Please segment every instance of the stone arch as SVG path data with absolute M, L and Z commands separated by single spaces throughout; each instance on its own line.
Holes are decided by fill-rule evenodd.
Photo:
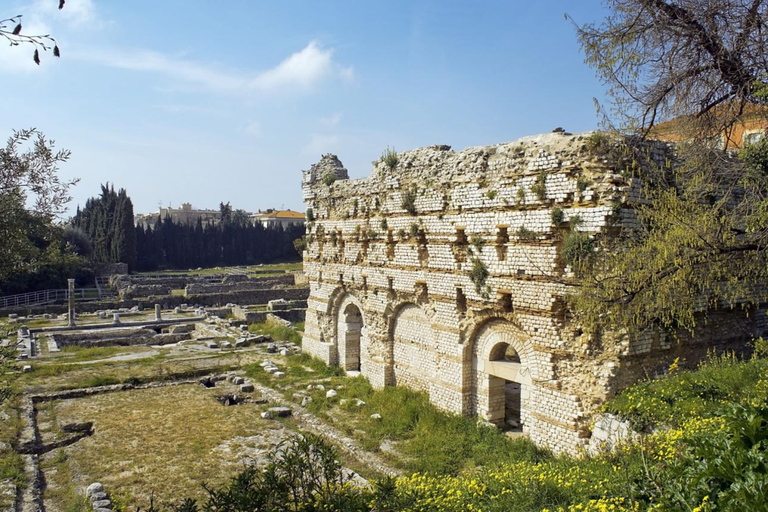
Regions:
M 470 412 L 490 422 L 500 426 L 505 425 L 524 430 L 532 408 L 530 397 L 538 377 L 534 350 L 525 332 L 510 321 L 498 318 L 487 321 L 478 327 L 473 334 L 468 352 L 471 357 L 471 375 L 470 379 L 471 391 Z
M 359 372 L 361 369 L 363 349 L 367 342 L 367 332 L 362 303 L 353 295 L 340 287 L 332 293 L 329 303 L 329 317 L 334 320 L 332 327 L 331 343 L 334 349 L 336 363 L 347 372 Z
M 430 318 L 421 307 L 412 302 L 406 302 L 399 305 L 392 312 L 389 330 L 389 335 L 393 367 L 393 385 L 402 385 L 418 390 L 429 391 L 430 387 L 437 375 L 437 344 Z

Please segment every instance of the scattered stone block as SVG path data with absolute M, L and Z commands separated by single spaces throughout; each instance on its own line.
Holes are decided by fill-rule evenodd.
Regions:
M 232 347 L 232 344 L 228 341 L 224 340 L 226 341 L 222 341 L 220 345 L 222 349 L 227 349 Z
M 22 369 L 22 370 L 24 373 L 28 373 L 33 371 L 33 369 L 31 365 L 24 365 Z
M 379 413 L 375 413 L 370 415 L 370 418 L 374 420 L 381 420 L 382 418 L 382 417 Z
M 277 417 L 288 417 L 292 415 L 292 411 L 289 407 L 280 406 L 276 407 L 272 407 L 267 410 Z
M 237 377 L 233 377 L 232 382 L 236 385 L 242 385 L 245 381 L 243 377 L 235 376 Z
M 86 495 L 89 499 L 95 493 L 104 493 L 104 488 L 102 484 L 97 482 L 89 485 L 86 489 Z
M 263 411 L 260 416 L 264 419 L 272 419 L 273 417 L 271 412 L 269 411 Z
M 273 373 L 273 376 L 277 378 L 283 377 L 285 374 L 286 373 L 281 371 L 277 371 Z
M 241 392 L 246 393 L 250 393 L 254 391 L 254 385 L 251 383 L 245 383 L 241 385 L 240 384 L 240 388 Z
M 333 398 L 337 396 L 338 395 L 337 391 L 331 389 L 326 392 L 326 398 Z
M 290 351 L 288 349 L 284 348 L 279 351 L 279 352 L 281 356 L 286 356 L 290 355 Z
M 107 499 L 103 499 L 105 500 L 92 501 L 92 505 L 94 509 L 104 508 L 105 509 L 110 509 L 111 507 L 111 500 Z
M 210 341 L 207 343 L 207 347 L 211 349 L 218 349 L 219 347 L 219 346 L 216 342 Z
M 278 352 L 278 348 L 276 344 L 272 343 L 269 343 L 266 349 L 267 353 L 276 353 Z
M 358 399 L 357 401 L 356 399 L 356 406 L 358 407 L 362 407 L 366 405 L 366 402 L 362 400 Z
M 305 396 L 301 401 L 301 406 L 304 407 L 305 407 L 313 401 L 311 397 Z

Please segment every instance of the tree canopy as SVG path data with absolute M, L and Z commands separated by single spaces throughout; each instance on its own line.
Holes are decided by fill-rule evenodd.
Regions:
M 601 24 L 587 24 L 576 29 L 588 62 L 608 86 L 608 94 L 613 103 L 613 111 L 624 127 L 647 130 L 659 121 L 682 116 L 690 117 L 688 126 L 693 127 L 695 119 L 709 127 L 728 128 L 750 105 L 767 103 L 763 92 L 768 81 L 768 61 L 765 56 L 768 45 L 768 0 L 606 0 L 610 13 Z
M 760 0 L 609 0 L 610 13 L 603 23 L 577 29 L 588 61 L 607 84 L 615 113 L 622 119 L 621 128 L 636 137 L 615 137 L 613 151 L 618 153 L 617 166 L 624 169 L 625 178 L 639 178 L 644 185 L 644 199 L 638 204 L 626 205 L 638 221 L 633 229 L 623 228 L 616 238 L 600 240 L 599 249 L 576 264 L 580 290 L 573 302 L 587 324 L 642 330 L 650 326 L 692 330 L 707 319 L 705 312 L 714 308 L 758 306 L 767 300 L 768 252 L 768 138 L 745 146 L 738 155 L 712 144 L 712 136 L 743 122 L 743 113 L 766 113 L 768 68 L 766 29 L 768 2 Z M 648 157 L 642 140 L 657 121 L 677 117 L 686 142 L 673 145 L 665 162 L 657 162 Z

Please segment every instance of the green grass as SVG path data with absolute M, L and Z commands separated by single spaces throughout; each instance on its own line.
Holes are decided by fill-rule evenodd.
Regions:
M 277 341 L 286 341 L 300 344 L 302 335 L 293 328 L 267 320 L 268 321 L 251 324 L 248 327 L 249 332 L 261 335 L 268 335 Z
M 394 456 L 393 464 L 404 470 L 440 474 L 453 474 L 482 465 L 544 460 L 550 457 L 547 451 L 538 449 L 526 438 L 510 439 L 497 429 L 478 425 L 474 419 L 460 417 L 441 411 L 431 404 L 426 394 L 401 387 L 386 387 L 376 391 L 364 377 L 347 378 L 339 367 L 328 367 L 322 362 L 305 354 L 287 357 L 279 366 L 286 368 L 284 377 L 275 378 L 258 366 L 248 367 L 248 375 L 265 384 L 280 390 L 289 398 L 300 389 L 313 397 L 308 409 L 356 438 L 367 451 L 378 451 L 384 441 L 395 445 L 399 456 Z M 326 390 L 306 391 L 307 384 L 323 381 Z M 338 397 L 326 398 L 325 393 L 330 388 L 337 389 Z M 370 419 L 372 413 L 381 414 L 382 420 Z M 357 406 L 357 399 L 367 404 L 361 407 Z M 339 405 L 342 399 L 348 400 L 344 405 Z

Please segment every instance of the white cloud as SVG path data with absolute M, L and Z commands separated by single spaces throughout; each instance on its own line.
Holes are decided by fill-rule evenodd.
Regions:
M 32 12 L 41 17 L 49 17 L 58 16 L 73 26 L 92 25 L 90 26 L 99 25 L 102 23 L 98 16 L 92 0 L 67 0 L 63 9 L 59 10 L 57 0 L 36 0 L 32 8 Z
M 251 120 L 246 124 L 245 131 L 247 134 L 255 137 L 259 137 L 262 133 L 262 129 L 261 124 L 257 121 Z
M 304 49 L 290 55 L 273 68 L 254 74 L 242 74 L 213 68 L 212 66 L 184 59 L 183 55 L 172 55 L 146 50 L 87 50 L 72 57 L 98 62 L 108 66 L 137 71 L 158 73 L 173 79 L 196 84 L 215 91 L 252 93 L 257 92 L 269 93 L 293 90 L 310 91 L 324 81 L 336 77 L 347 81 L 352 68 L 340 66 L 333 60 L 333 50 L 322 48 L 313 40 Z
M 342 114 L 337 112 L 328 117 L 324 117 L 319 119 L 320 124 L 329 127 L 333 127 L 338 125 L 342 118 Z
M 310 135 L 310 140 L 302 149 L 303 152 L 309 154 L 320 155 L 325 154 L 335 149 L 339 145 L 340 139 L 338 135 L 320 134 L 314 133 Z

